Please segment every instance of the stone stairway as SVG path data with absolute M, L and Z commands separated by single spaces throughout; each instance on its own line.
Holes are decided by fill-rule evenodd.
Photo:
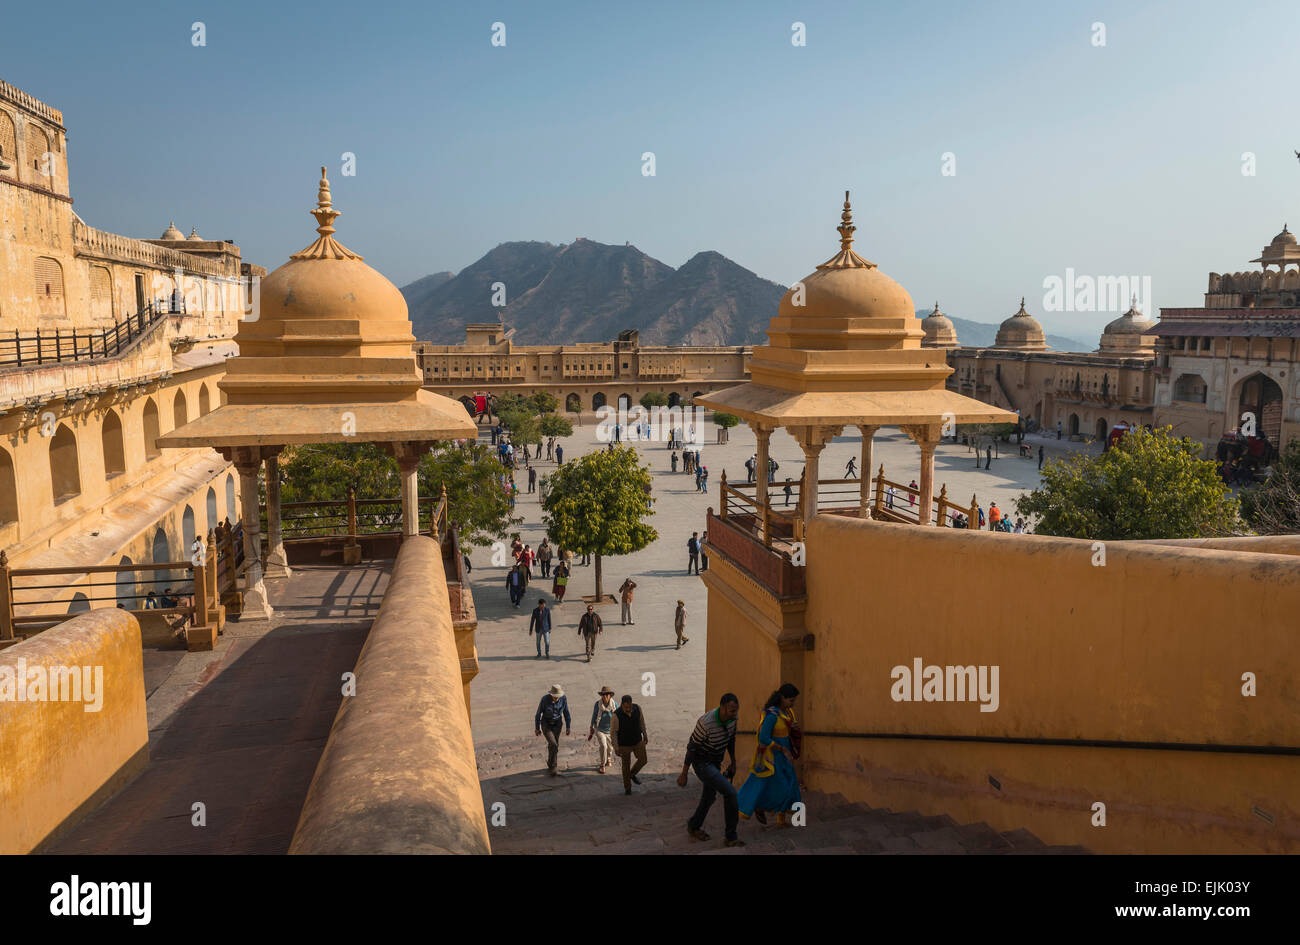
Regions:
M 703 827 L 712 838 L 704 843 L 688 837 L 685 824 L 700 798 L 700 785 L 692 774 L 685 790 L 676 785 L 676 772 L 652 765 L 643 771 L 631 797 L 624 794 L 617 768 L 601 776 L 588 764 L 567 767 L 563 751 L 558 776 L 547 775 L 537 748 L 523 740 L 516 746 L 487 746 L 479 751 L 484 804 L 490 821 L 503 815 L 506 823 L 489 828 L 494 854 L 612 854 L 793 853 L 797 854 L 920 853 L 967 854 L 1086 853 L 1083 847 L 1050 847 L 1024 829 L 1000 833 L 985 823 L 959 824 L 950 817 L 869 808 L 837 796 L 805 791 L 806 825 L 785 827 L 742 820 L 738 831 L 745 847 L 724 847 L 722 802 L 716 800 Z M 501 763 L 512 758 L 522 763 L 508 766 Z M 581 752 L 570 748 L 568 761 Z

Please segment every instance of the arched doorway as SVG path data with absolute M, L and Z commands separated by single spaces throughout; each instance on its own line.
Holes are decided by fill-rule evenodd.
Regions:
M 175 397 L 173 408 L 173 418 L 174 424 L 173 429 L 178 429 L 184 426 L 188 423 L 188 407 L 187 400 L 183 391 L 178 390 Z
M 236 489 L 233 474 L 228 474 L 225 487 L 226 495 L 227 518 L 232 525 L 238 520 L 237 506 L 236 501 Z
M 218 505 L 216 491 L 210 486 L 207 491 L 206 500 L 207 529 L 210 531 L 214 529 L 218 523 Z
M 126 609 L 137 609 L 142 605 L 135 599 L 136 592 L 136 574 L 132 571 L 117 572 L 116 579 L 116 602 L 119 607 Z M 128 566 L 133 565 L 132 558 L 123 555 L 119 561 L 119 566 Z
M 592 398 L 592 409 L 597 410 L 606 405 L 606 397 L 604 393 L 597 391 Z
M 1104 418 L 1099 418 L 1096 424 L 1096 438 L 1103 443 L 1107 441 L 1109 430 L 1107 422 Z
M 679 407 L 681 404 L 681 397 L 679 393 L 674 391 L 669 394 L 668 401 L 668 405 L 670 408 L 675 407 Z
M 210 412 L 210 396 L 208 388 L 206 384 L 200 386 L 199 399 L 199 415 L 204 416 Z
M 122 424 L 120 419 L 115 411 L 109 410 L 105 416 L 101 429 L 101 441 L 106 478 L 112 478 L 125 472 L 125 457 Z
M 75 435 L 67 425 L 60 424 L 50 442 L 49 459 L 53 498 L 55 505 L 81 493 L 80 485 L 78 451 Z
M 13 461 L 7 450 L 0 449 L 0 525 L 17 522 L 18 518 L 18 502 L 15 471 Z
M 1280 444 L 1283 409 L 1283 392 L 1277 383 L 1264 374 L 1255 374 L 1242 381 L 1238 401 L 1238 422 L 1240 427 L 1248 427 L 1249 418 L 1254 418 L 1255 435 L 1266 439 L 1274 449 Z
M 576 393 L 571 393 L 566 397 L 565 406 L 566 412 L 577 413 L 581 412 L 581 397 Z
M 145 403 L 142 416 L 142 424 L 144 452 L 146 459 L 153 459 L 160 455 L 160 450 L 156 443 L 160 430 L 158 409 L 152 398 L 148 398 Z
M 626 411 L 631 408 L 632 400 L 629 394 L 623 393 L 618 396 L 617 404 L 619 410 Z
M 1079 427 L 1080 423 L 1078 414 L 1070 414 L 1068 427 L 1070 436 L 1075 436 L 1079 434 Z
M 183 545 L 180 556 L 191 559 L 195 551 L 194 546 L 196 539 L 195 513 L 190 506 L 186 505 L 183 515 L 182 527 Z

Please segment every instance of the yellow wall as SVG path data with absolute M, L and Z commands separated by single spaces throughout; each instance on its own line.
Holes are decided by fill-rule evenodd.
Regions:
M 1294 645 L 1295 614 L 1300 613 L 1300 564 L 1291 556 L 1114 541 L 1106 547 L 1106 564 L 1096 567 L 1089 541 L 932 529 L 820 515 L 808 530 L 808 627 L 816 646 L 804 655 L 802 717 L 809 732 L 941 735 L 1289 747 L 1300 746 L 1300 655 Z M 1300 756 L 815 736 L 809 738 L 804 770 L 809 785 L 876 806 L 949 814 L 961 822 L 985 820 L 1000 830 L 1026 827 L 1045 841 L 1119 852 L 1276 851 L 1300 849 Z M 927 664 L 999 666 L 999 709 L 983 713 L 976 702 L 893 702 L 891 670 L 917 657 Z M 743 678 L 756 662 L 728 651 L 742 642 L 722 642 L 716 663 L 710 640 L 709 695 L 726 679 L 741 696 L 743 712 L 783 680 Z M 1108 827 L 1090 826 L 1095 801 L 1107 804 Z M 1257 674 L 1258 696 L 1241 695 L 1244 672 Z M 723 630 L 730 641 L 747 639 L 741 626 Z
M 0 650 L 0 680 L 5 666 L 15 668 L 21 658 L 31 666 L 89 666 L 102 668 L 102 704 L 99 711 L 87 712 L 85 703 L 65 701 L 19 702 L 0 698 L 0 839 L 0 853 L 27 853 L 56 836 L 141 770 L 148 759 L 148 740 L 140 633 L 135 617 L 119 610 L 102 610 L 82 615 L 25 642 Z

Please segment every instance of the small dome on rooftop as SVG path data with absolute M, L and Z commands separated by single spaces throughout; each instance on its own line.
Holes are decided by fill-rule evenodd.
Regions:
M 168 228 L 160 236 L 160 240 L 184 240 L 185 236 L 176 226 L 174 221 L 170 221 Z
M 1039 322 L 1029 314 L 1025 308 L 1025 300 L 1022 296 L 1019 310 L 1001 323 L 997 332 L 994 347 L 1027 350 L 1046 350 L 1045 334 Z
M 922 327 L 926 333 L 922 343 L 922 347 L 954 347 L 958 345 L 955 327 L 950 319 L 940 311 L 937 301 L 933 310 L 922 321 Z

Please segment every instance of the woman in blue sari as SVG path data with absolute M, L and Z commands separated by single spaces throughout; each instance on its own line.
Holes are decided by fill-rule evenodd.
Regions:
M 766 703 L 758 730 L 755 754 L 748 777 L 738 792 L 739 815 L 747 819 L 753 815 L 762 823 L 766 823 L 765 811 L 776 811 L 782 824 L 785 816 L 801 798 L 797 777 L 793 763 L 796 755 L 795 741 L 798 737 L 798 726 L 792 708 L 799 691 L 794 685 L 786 683 L 773 693 Z

